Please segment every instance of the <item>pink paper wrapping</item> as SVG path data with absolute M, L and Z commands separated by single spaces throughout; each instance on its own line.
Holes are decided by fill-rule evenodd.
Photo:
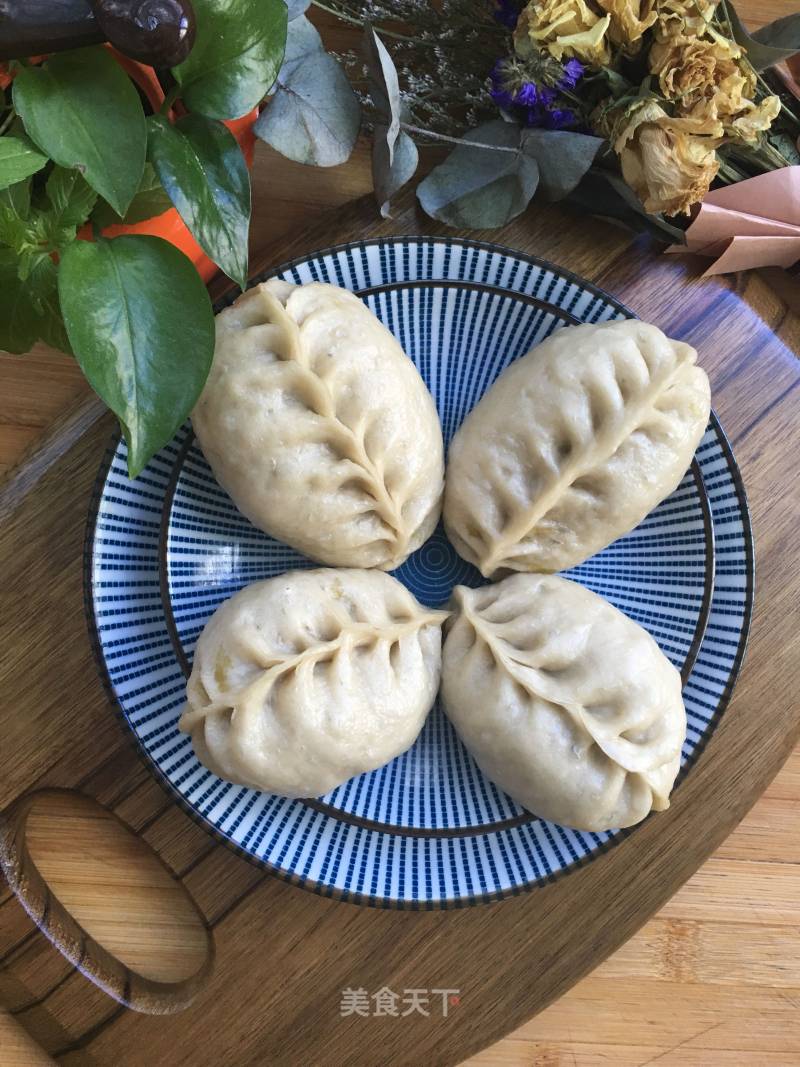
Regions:
M 800 260 L 800 165 L 784 168 L 709 192 L 701 204 L 697 214 L 686 232 L 687 245 L 672 245 L 667 251 L 672 253 L 689 252 L 711 256 L 713 260 L 703 276 L 766 266 L 788 267 Z

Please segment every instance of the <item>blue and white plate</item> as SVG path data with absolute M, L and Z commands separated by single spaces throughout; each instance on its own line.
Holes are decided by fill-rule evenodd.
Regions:
M 598 855 L 622 834 L 577 832 L 544 822 L 521 808 L 480 773 L 437 705 L 413 748 L 380 770 L 360 776 L 314 801 L 289 800 L 224 782 L 201 765 L 177 726 L 196 639 L 217 605 L 247 583 L 313 563 L 249 525 L 218 486 L 187 424 L 134 482 L 127 479 L 125 443 L 116 439 L 101 469 L 91 511 L 86 566 L 87 589 L 99 663 L 125 720 L 151 766 L 175 797 L 211 831 L 255 861 L 298 885 L 358 902 L 403 907 L 455 906 L 502 897 L 542 883 Z M 631 316 L 621 303 L 559 268 L 501 247 L 454 239 L 397 238 L 353 243 L 286 264 L 272 273 L 297 283 L 321 279 L 356 291 L 396 336 L 417 365 L 438 406 L 446 444 L 464 417 L 505 366 L 565 323 L 603 321 Z M 725 709 L 742 659 L 751 612 L 754 562 L 746 502 L 736 462 L 714 415 L 683 483 L 638 528 L 571 572 L 571 576 L 600 593 L 649 630 L 683 674 L 689 729 L 682 755 L 686 774 Z M 479 572 L 457 556 L 441 529 L 395 573 L 424 604 L 441 604 L 457 583 L 481 584 Z

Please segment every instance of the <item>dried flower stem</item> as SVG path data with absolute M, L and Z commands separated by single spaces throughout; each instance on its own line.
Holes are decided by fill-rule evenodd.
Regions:
M 363 29 L 365 25 L 364 21 L 319 0 L 311 0 L 314 6 L 345 22 Z M 435 42 L 425 40 L 421 38 L 390 30 L 377 25 L 374 30 L 381 35 L 406 42 L 410 42 L 428 47 L 435 47 Z
M 789 118 L 799 129 L 800 127 L 800 119 L 782 100 L 779 95 L 778 98 L 782 114 Z M 772 88 L 759 71 L 757 71 L 751 66 L 757 80 L 765 91 L 770 95 L 777 95 Z
M 401 122 L 399 127 L 409 133 L 414 133 L 420 136 L 453 144 L 497 151 L 509 152 L 519 154 L 519 148 L 515 148 L 479 142 L 468 139 L 454 137 L 429 130 L 407 123 Z

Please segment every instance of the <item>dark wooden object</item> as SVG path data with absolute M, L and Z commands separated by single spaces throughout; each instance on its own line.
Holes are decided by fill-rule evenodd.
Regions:
M 315 1065 L 454 1064 L 503 1035 L 562 993 L 633 933 L 704 861 L 742 817 L 779 768 L 800 733 L 798 708 L 800 567 L 795 545 L 800 503 L 797 481 L 800 324 L 757 275 L 699 281 L 703 261 L 658 255 L 649 242 L 595 221 L 537 208 L 503 230 L 482 236 L 551 260 L 599 284 L 667 332 L 695 344 L 712 381 L 714 404 L 732 441 L 750 499 L 757 553 L 756 611 L 748 656 L 732 702 L 718 730 L 665 814 L 652 818 L 613 851 L 548 887 L 493 905 L 433 913 L 382 911 L 326 900 L 282 883 L 211 840 L 157 785 L 138 757 L 97 679 L 83 617 L 81 556 L 88 499 L 113 422 L 85 408 L 24 465 L 0 498 L 0 648 L 0 848 L 29 911 L 0 884 L 0 1000 L 49 1052 L 63 1063 L 126 1067 L 137 1064 Z M 36 876 L 23 842 L 26 794 L 53 787 L 79 790 L 110 808 L 162 857 L 195 900 L 211 931 L 216 955 L 213 968 L 176 987 L 154 988 L 88 940 Z M 344 240 L 384 233 L 438 232 L 407 203 L 394 222 L 377 222 L 371 202 L 359 202 L 294 240 L 283 239 L 265 252 L 264 266 Z M 340 1017 L 342 988 L 460 987 L 461 1003 L 444 1018 Z M 96 973 L 112 993 L 141 1010 L 129 1010 L 80 972 Z M 82 966 L 76 968 L 42 935 L 41 926 Z

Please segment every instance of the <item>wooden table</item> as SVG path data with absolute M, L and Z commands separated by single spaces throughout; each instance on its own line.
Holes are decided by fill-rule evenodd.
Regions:
M 800 748 L 740 826 L 709 861 L 636 936 L 561 999 L 516 1032 L 470 1061 L 476 1065 L 612 1065 L 620 1067 L 658 1063 L 664 1067 L 727 1067 L 760 1064 L 770 1067 L 795 1067 L 800 1061 L 800 830 L 797 803 L 800 798 Z M 176 959 L 146 915 L 170 912 L 169 891 L 154 878 L 150 885 L 131 879 L 123 843 L 77 810 L 52 819 L 43 811 L 30 831 L 33 852 L 57 892 L 89 930 L 122 957 L 131 950 L 130 928 L 135 924 L 138 964 L 165 973 Z M 88 388 L 72 360 L 42 348 L 24 357 L 0 356 L 0 474 L 8 470 Z M 323 172 L 292 165 L 260 145 L 256 159 L 253 240 L 256 247 L 334 204 L 342 203 L 370 188 L 368 145 L 360 143 L 348 165 Z M 0 1013 L 0 1067 L 50 1062 L 12 1021 Z M 752 0 L 743 6 L 751 21 L 767 21 L 796 7 L 785 0 Z M 63 849 L 64 835 L 74 838 L 76 849 Z M 119 894 L 125 894 L 128 914 L 120 914 Z

